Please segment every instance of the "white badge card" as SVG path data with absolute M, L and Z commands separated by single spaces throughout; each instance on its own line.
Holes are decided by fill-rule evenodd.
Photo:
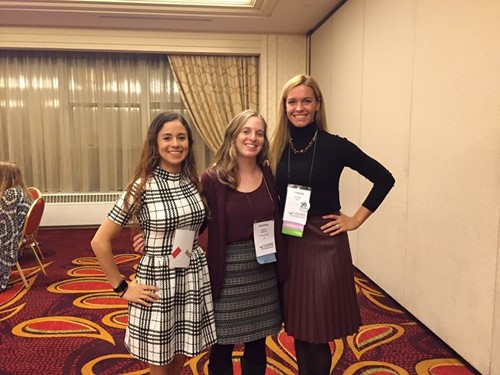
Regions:
M 169 256 L 169 260 L 170 268 L 187 268 L 189 265 L 194 241 L 195 231 L 191 230 L 183 229 L 176 229 L 174 236 L 173 244 L 172 248 L 172 252 Z
M 287 196 L 285 204 L 283 219 L 282 233 L 285 234 L 298 237 L 302 237 L 304 227 L 307 221 L 307 216 L 310 204 L 311 187 L 289 184 L 287 188 Z
M 257 262 L 260 264 L 264 264 L 274 262 L 276 261 L 276 247 L 274 233 L 274 220 L 266 220 L 268 221 L 255 222 L 253 225 L 254 239 Z

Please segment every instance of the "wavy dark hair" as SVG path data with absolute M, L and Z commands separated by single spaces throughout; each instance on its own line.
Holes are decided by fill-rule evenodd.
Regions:
M 173 112 L 163 112 L 156 116 L 149 127 L 147 135 L 142 148 L 141 156 L 136 166 L 131 180 L 126 188 L 125 203 L 129 202 L 129 197 L 133 197 L 135 202 L 131 217 L 136 223 L 141 205 L 141 194 L 148 179 L 160 163 L 160 157 L 157 144 L 158 135 L 165 123 L 178 120 L 183 125 L 187 132 L 189 148 L 187 156 L 181 163 L 181 173 L 185 175 L 196 187 L 199 193 L 201 190 L 201 186 L 196 164 L 194 149 L 194 141 L 192 131 L 188 123 L 183 116 Z M 203 203 L 206 209 L 207 207 L 205 200 L 203 198 Z

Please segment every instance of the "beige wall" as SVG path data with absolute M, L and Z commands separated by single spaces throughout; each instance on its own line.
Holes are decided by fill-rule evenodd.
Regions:
M 192 53 L 253 55 L 260 56 L 261 69 L 260 102 L 261 106 L 260 110 L 272 127 L 275 121 L 277 100 L 281 87 L 289 77 L 306 71 L 306 35 L 277 34 L 200 33 L 111 30 L 36 28 L 16 28 L 0 27 L 0 49 L 74 50 L 111 51 L 145 53 L 151 52 L 166 53 Z
M 459 1 L 455 0 L 350 0 L 312 36 L 311 73 L 318 79 L 324 91 L 331 131 L 346 136 L 389 168 L 396 178 L 396 186 L 380 208 L 359 231 L 351 236 L 356 265 L 474 366 L 484 374 L 500 374 L 500 245 L 500 24 L 500 3 L 496 0 Z M 343 210 L 352 213 L 364 198 L 370 185 L 350 171 L 342 181 Z
M 306 37 L 303 35 L 267 35 L 265 38 L 265 50 L 261 57 L 261 91 L 260 100 L 261 110 L 265 115 L 272 132 L 274 129 L 277 113 L 278 98 L 281 94 L 281 89 L 285 82 L 291 77 L 298 74 L 303 74 L 306 70 Z

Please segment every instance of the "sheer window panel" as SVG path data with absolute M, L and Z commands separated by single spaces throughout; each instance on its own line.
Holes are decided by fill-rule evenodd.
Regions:
M 191 124 L 189 116 L 182 103 L 179 91 L 170 70 L 166 56 L 160 55 L 109 54 L 95 53 L 27 52 L 6 51 L 0 59 L 0 159 L 15 161 L 21 166 L 28 184 L 38 186 L 45 192 L 93 192 L 120 191 L 126 186 L 136 163 L 150 122 L 160 111 L 175 111 L 186 117 Z M 200 173 L 211 163 L 212 155 L 193 126 L 195 141 L 195 152 Z
M 71 169 L 84 171 L 81 173 L 68 173 L 72 180 L 73 191 L 121 191 L 131 176 L 135 165 L 140 155 L 143 141 L 143 133 L 140 119 L 141 115 L 139 107 L 108 108 L 86 107 L 78 107 L 73 110 L 72 126 L 70 134 L 71 140 L 68 150 L 68 155 L 71 159 Z M 120 126 L 126 121 L 130 126 Z M 96 126 L 100 121 L 105 126 Z
M 59 140 L 57 134 L 62 118 L 60 111 L 59 76 L 52 74 L 60 68 L 57 61 L 53 59 L 48 59 L 42 64 L 40 58 L 32 59 L 24 54 L 17 55 L 12 58 L 7 58 L 8 52 L 3 52 L 0 58 L 0 126 L 3 146 L 0 152 L 0 159 L 13 161 L 19 164 L 28 185 L 45 186 L 51 171 L 47 166 L 56 165 L 60 157 L 58 153 Z M 51 152 L 44 152 L 47 148 Z

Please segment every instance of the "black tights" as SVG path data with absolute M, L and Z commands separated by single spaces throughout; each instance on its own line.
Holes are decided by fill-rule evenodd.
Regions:
M 300 375 L 329 375 L 330 371 L 332 356 L 329 344 L 328 343 L 320 344 L 315 344 L 295 339 L 294 342 L 298 366 Z
M 227 345 L 215 344 L 211 348 L 209 358 L 209 368 L 211 372 L 218 375 L 227 373 L 228 370 L 232 368 L 232 353 L 235 346 L 231 344 Z M 254 341 L 245 343 L 243 358 L 249 363 L 259 366 L 265 366 L 266 360 L 265 338 Z

